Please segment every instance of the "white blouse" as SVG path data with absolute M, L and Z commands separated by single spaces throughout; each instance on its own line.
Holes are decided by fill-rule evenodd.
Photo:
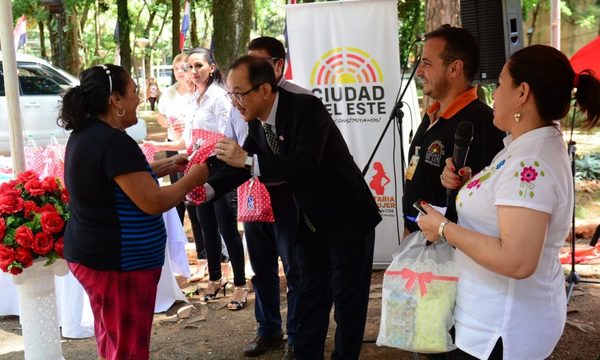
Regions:
M 456 260 L 459 271 L 459 279 L 455 312 L 456 346 L 475 357 L 487 359 L 498 339 L 502 338 L 504 359 L 544 359 L 548 357 L 561 337 L 566 319 L 566 301 L 564 275 L 559 259 L 559 252 L 570 229 L 574 197 L 569 160 L 561 134 L 556 128 L 549 126 L 530 131 L 513 140 L 509 135 L 504 141 L 505 147 L 490 164 L 461 189 L 456 200 L 460 225 L 491 236 L 499 236 L 497 209 L 499 205 L 523 207 L 551 214 L 541 256 L 536 270 L 530 277 L 520 280 L 513 279 L 488 270 L 457 249 Z
M 192 139 L 192 129 L 203 129 L 224 134 L 228 122 L 230 118 L 232 105 L 226 96 L 226 91 L 218 85 L 213 82 L 208 88 L 200 100 L 197 100 L 199 95 L 195 94 L 196 98 L 191 116 L 188 116 L 183 135 L 186 147 L 190 146 Z
M 158 111 L 168 118 L 172 116 L 185 123 L 188 116 L 190 116 L 195 106 L 193 95 L 188 93 L 182 94 L 177 91 L 178 84 L 176 83 L 166 89 L 162 95 L 158 104 Z M 169 126 L 167 132 L 167 138 L 170 140 L 178 140 L 182 135 L 172 130 L 172 126 Z

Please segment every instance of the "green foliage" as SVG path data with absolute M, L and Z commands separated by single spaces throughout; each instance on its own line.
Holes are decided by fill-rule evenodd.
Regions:
M 576 159 L 575 163 L 576 169 L 576 180 L 595 180 L 600 179 L 600 153 L 596 153 L 583 156 L 581 159 Z
M 255 14 L 254 25 L 252 31 L 253 35 L 251 38 L 259 36 L 269 36 L 278 38 L 283 41 L 283 36 L 285 24 L 285 18 L 284 1 L 275 2 L 270 0 L 255 0 Z
M 400 58 L 401 66 L 405 67 L 410 57 L 415 55 L 418 51 L 414 48 L 410 48 L 414 40 L 419 35 L 423 34 L 425 30 L 425 1 L 417 0 L 398 1 L 398 16 L 400 23 L 399 30 L 400 44 Z

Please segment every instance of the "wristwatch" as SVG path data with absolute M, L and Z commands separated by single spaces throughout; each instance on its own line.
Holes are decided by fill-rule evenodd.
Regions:
M 254 155 L 250 153 L 248 153 L 246 158 L 245 160 L 244 167 L 249 170 L 252 171 L 254 163 Z

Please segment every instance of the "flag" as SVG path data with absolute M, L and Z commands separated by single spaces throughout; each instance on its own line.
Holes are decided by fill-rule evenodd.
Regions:
M 182 25 L 180 35 L 180 52 L 183 50 L 187 32 L 188 32 L 190 25 L 190 5 L 188 1 L 186 1 L 184 7 L 184 13 L 182 21 Z
M 287 21 L 284 27 L 284 35 L 286 50 L 286 64 L 287 64 L 284 75 L 285 79 L 289 80 L 293 80 L 292 67 L 291 60 L 289 50 L 288 34 L 287 29 Z M 288 4 L 296 4 L 296 0 L 288 0 Z
M 26 27 L 26 19 L 24 15 L 22 15 L 18 20 L 15 26 L 14 31 L 14 41 L 15 51 L 24 46 L 27 40 Z

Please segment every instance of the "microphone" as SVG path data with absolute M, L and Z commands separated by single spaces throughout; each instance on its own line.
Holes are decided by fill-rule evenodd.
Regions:
M 455 134 L 454 138 L 453 161 L 454 165 L 457 170 L 465 166 L 466 160 L 468 153 L 470 145 L 473 139 L 474 129 L 472 123 L 465 121 L 461 121 L 458 125 Z M 447 206 L 451 203 L 453 199 L 453 195 L 456 190 L 447 189 Z

